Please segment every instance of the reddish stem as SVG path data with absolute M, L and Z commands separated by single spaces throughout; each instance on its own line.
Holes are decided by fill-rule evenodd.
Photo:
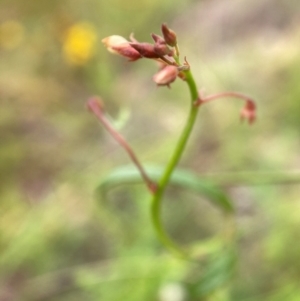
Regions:
M 170 65 L 177 66 L 177 63 L 176 62 L 171 60 L 164 56 L 159 56 L 159 58 L 153 58 L 153 60 L 155 60 L 159 62 L 163 63 L 167 65 Z
M 142 166 L 134 152 L 130 146 L 120 133 L 113 127 L 107 118 L 106 118 L 101 100 L 97 97 L 92 97 L 92 98 L 88 100 L 87 105 L 88 109 L 92 112 L 114 138 L 125 150 L 140 173 L 149 190 L 153 193 L 155 193 L 157 186 L 148 176 L 146 172 Z
M 195 103 L 196 106 L 199 106 L 205 103 L 221 98 L 228 97 L 232 97 L 244 100 L 246 103 L 244 107 L 241 112 L 241 119 L 248 119 L 248 120 L 250 124 L 254 122 L 256 118 L 256 105 L 254 100 L 248 96 L 244 94 L 238 92 L 234 92 L 228 91 L 230 92 L 225 92 L 214 94 L 204 97 L 200 91 L 200 93 L 199 97 Z
M 249 101 L 254 102 L 253 99 L 252 99 L 246 95 L 238 92 L 233 92 L 229 91 L 231 92 L 224 92 L 210 95 L 203 98 L 201 95 L 199 101 L 201 103 L 206 102 L 220 98 L 225 97 L 233 97 L 242 99 L 246 101 Z

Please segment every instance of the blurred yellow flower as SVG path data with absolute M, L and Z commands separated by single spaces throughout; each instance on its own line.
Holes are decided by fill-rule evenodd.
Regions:
M 0 24 L 0 47 L 9 50 L 16 48 L 22 41 L 24 37 L 24 28 L 22 24 L 18 22 L 13 20 L 9 20 Z
M 75 65 L 83 65 L 94 55 L 95 51 L 96 42 L 97 36 L 95 28 L 91 24 L 82 22 L 83 23 L 78 23 L 70 27 L 67 31 L 64 41 L 63 45 L 63 49 L 64 55 L 68 63 Z

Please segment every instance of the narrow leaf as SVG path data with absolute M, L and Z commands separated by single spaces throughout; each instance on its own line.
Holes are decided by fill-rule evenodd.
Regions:
M 180 169 L 177 169 L 173 174 L 170 181 L 170 185 L 175 185 L 195 192 L 205 196 L 215 205 L 219 207 L 224 211 L 229 212 L 233 212 L 234 209 L 232 203 L 227 195 L 219 188 L 212 183 L 208 181 L 203 179 L 192 172 Z M 133 184 L 142 182 L 141 176 L 134 166 L 129 165 L 120 167 L 114 170 L 107 176 L 103 179 L 97 188 L 97 193 L 102 194 L 115 187 L 126 184 Z M 148 175 L 153 181 L 158 182 L 163 172 L 163 168 L 158 166 L 146 166 L 145 169 Z

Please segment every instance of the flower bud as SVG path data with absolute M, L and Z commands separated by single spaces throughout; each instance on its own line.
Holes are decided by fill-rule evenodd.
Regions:
M 134 49 L 126 39 L 121 36 L 115 35 L 113 35 L 102 39 L 102 41 L 107 49 L 112 53 L 120 55 L 129 58 L 130 61 L 134 61 L 142 57 L 138 51 Z
M 155 52 L 154 47 L 154 45 L 147 43 L 130 43 L 131 47 L 133 47 L 142 57 L 149 58 L 159 58 L 159 55 Z
M 91 112 L 102 112 L 104 110 L 104 106 L 103 102 L 101 98 L 97 96 L 94 96 L 89 99 L 86 105 L 87 105 L 88 110 Z
M 156 84 L 160 86 L 164 86 L 165 85 L 169 86 L 170 83 L 174 82 L 178 74 L 178 70 L 176 66 L 175 66 L 168 65 L 162 69 L 157 73 L 153 76 L 153 79 Z
M 252 124 L 256 119 L 256 106 L 254 102 L 250 100 L 249 99 L 246 103 L 246 104 L 243 109 L 242 109 L 240 114 L 241 118 L 241 120 L 245 120 L 244 119 L 248 120 L 249 124 Z
M 164 38 L 165 41 L 168 45 L 173 47 L 177 45 L 177 38 L 176 33 L 172 30 L 168 28 L 166 24 L 162 24 L 162 26 L 161 28 Z
M 160 56 L 168 55 L 169 56 L 173 56 L 174 54 L 173 50 L 169 49 L 167 45 L 166 44 L 156 43 L 154 46 L 154 51 Z
M 160 36 L 155 34 L 151 34 L 152 37 L 156 44 L 166 44 L 165 40 Z

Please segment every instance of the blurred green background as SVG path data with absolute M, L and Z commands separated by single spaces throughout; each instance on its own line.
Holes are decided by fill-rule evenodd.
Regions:
M 0 5 L 0 197 L 0 301 L 33 300 L 175 301 L 218 300 L 226 301 L 259 300 L 300 300 L 300 191 L 300 184 L 286 184 L 252 185 L 262 172 L 278 173 L 300 171 L 300 84 L 300 7 L 298 1 L 268 0 L 217 0 L 207 1 L 111 0 L 35 1 L 1 0 Z M 101 95 L 109 113 L 144 163 L 165 164 L 182 128 L 189 105 L 188 91 L 183 81 L 176 81 L 171 88 L 157 88 L 151 79 L 157 68 L 153 62 L 146 60 L 129 63 L 124 59 L 108 53 L 101 43 L 102 38 L 114 34 L 127 36 L 133 31 L 137 40 L 150 42 L 150 32 L 159 33 L 163 21 L 176 31 L 182 55 L 186 55 L 198 83 L 208 94 L 229 90 L 244 92 L 257 100 L 258 120 L 252 127 L 240 123 L 238 115 L 243 104 L 235 100 L 218 101 L 201 108 L 196 127 L 180 165 L 199 174 L 213 173 L 220 178 L 224 173 L 249 172 L 253 175 L 245 186 L 238 180 L 223 185 L 237 207 L 236 222 L 240 234 L 238 262 L 234 277 L 206 297 L 190 296 L 185 284 L 198 273 L 190 265 L 170 256 L 159 243 L 151 226 L 148 195 L 142 185 L 123 186 L 111 192 L 108 199 L 95 200 L 94 191 L 99 183 L 113 168 L 130 163 L 127 155 L 86 110 L 85 103 L 91 95 Z M 166 198 L 164 212 L 167 225 L 175 240 L 185 245 L 212 235 L 220 228 L 220 214 L 200 196 L 177 189 L 170 189 Z

